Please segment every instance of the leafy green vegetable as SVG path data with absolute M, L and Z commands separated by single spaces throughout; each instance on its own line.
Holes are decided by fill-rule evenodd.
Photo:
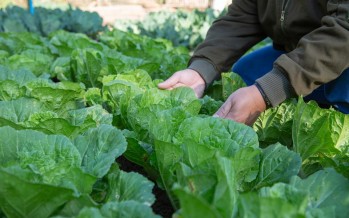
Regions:
M 294 120 L 294 116 L 296 105 L 293 100 L 283 103 L 277 107 L 269 109 L 262 113 L 254 124 L 253 128 L 254 128 L 258 135 L 259 140 L 262 146 L 264 147 L 278 142 L 291 148 L 293 144 L 292 135 L 292 128 Z
M 220 108 L 223 103 L 222 101 L 217 101 L 207 95 L 206 95 L 202 98 L 200 98 L 200 101 L 202 105 L 200 112 L 200 114 L 211 115 L 212 115 L 216 112 L 217 112 L 219 108 Z
M 217 210 L 216 210 L 208 203 L 204 200 L 194 195 L 188 191 L 186 190 L 179 189 L 175 189 L 175 193 L 179 198 L 182 206 L 181 210 L 182 209 L 181 213 L 186 217 L 190 218 L 199 217 L 197 216 L 204 218 L 220 218 L 224 217 L 220 215 Z
M 189 59 L 189 54 L 188 50 L 179 47 L 175 47 L 169 42 L 165 40 L 161 39 L 153 39 L 146 37 L 136 35 L 118 30 L 114 30 L 112 31 L 106 32 L 100 35 L 99 39 L 102 43 L 107 45 L 111 48 L 127 56 L 143 60 L 143 62 L 137 66 L 141 69 L 147 70 L 152 69 L 152 70 L 148 72 L 153 79 L 165 79 L 177 71 L 185 68 Z
M 80 168 L 81 157 L 78 151 L 69 139 L 60 135 L 48 135 L 32 130 L 24 130 L 18 131 L 8 127 L 0 127 L 1 142 L 0 146 L 1 154 L 0 169 L 1 167 L 1 177 L 7 179 L 3 179 L 0 187 L 1 195 L 7 197 L 1 197 L 1 208 L 7 215 L 22 216 L 30 215 L 34 217 L 41 214 L 42 216 L 46 217 L 65 202 L 82 193 L 89 193 L 92 189 L 92 185 L 95 181 L 95 178 L 82 172 Z M 48 196 L 51 192 L 54 196 Z
M 37 79 L 37 78 L 32 72 L 27 69 L 15 70 L 11 70 L 6 67 L 2 66 L 0 66 L 0 81 L 9 81 L 7 80 L 13 81 L 20 85 L 21 86 L 23 86 L 29 82 L 30 82 Z
M 312 165 L 315 163 L 319 163 L 325 167 L 343 167 L 348 170 L 347 164 L 340 161 L 344 161 L 347 163 L 349 155 L 349 118 L 348 116 L 337 111 L 322 109 L 317 106 L 314 102 L 305 103 L 300 98 L 295 111 L 294 122 L 292 131 L 292 135 L 295 151 L 300 154 L 305 165 Z M 315 170 L 311 169 L 309 173 Z M 342 171 L 346 171 L 343 168 Z
M 150 208 L 155 200 L 152 190 L 154 184 L 143 176 L 134 172 L 124 173 L 115 163 L 121 155 L 142 167 L 149 177 L 166 191 L 179 216 L 188 217 L 314 217 L 342 217 L 348 213 L 348 183 L 349 173 L 348 137 L 348 116 L 331 109 L 322 109 L 312 102 L 306 103 L 300 98 L 297 103 L 291 101 L 264 112 L 252 128 L 234 121 L 207 116 L 215 112 L 230 93 L 243 85 L 236 74 L 223 73 L 223 81 L 216 81 L 205 98 L 198 100 L 191 88 L 183 87 L 172 90 L 159 90 L 156 85 L 174 72 L 185 67 L 189 56 L 188 50 L 182 47 L 175 48 L 168 40 L 150 38 L 114 30 L 100 34 L 96 42 L 85 35 L 58 31 L 53 33 L 47 38 L 28 33 L 0 33 L 0 179 L 0 217 L 156 217 Z M 40 30 L 33 25 L 31 31 L 49 32 L 62 27 L 57 20 L 60 16 L 56 14 L 40 23 Z M 0 24 L 0 30 L 11 29 L 18 20 L 14 19 Z M 24 29 L 35 20 L 33 16 L 21 21 Z M 4 17 L 0 11 L 0 20 Z
M 257 193 L 249 193 L 241 195 L 239 199 L 239 217 L 323 217 L 346 217 L 348 211 L 349 199 L 347 193 L 349 186 L 348 179 L 345 178 L 332 169 L 324 169 L 326 170 L 321 170 L 303 180 L 296 176 L 293 177 L 288 184 L 282 183 L 277 183 L 270 187 L 261 188 L 257 195 Z
M 60 57 L 70 57 L 73 50 L 78 49 L 85 49 L 90 48 L 99 51 L 101 51 L 106 48 L 106 46 L 91 39 L 86 36 L 86 35 L 78 33 L 75 34 L 71 33 L 61 30 L 60 30 L 50 34 L 49 38 L 49 42 L 57 51 Z
M 176 10 L 175 12 L 167 11 L 150 12 L 143 21 L 119 21 L 115 22 L 114 26 L 118 29 L 155 38 L 164 38 L 169 40 L 176 46 L 184 46 L 191 50 L 193 50 L 205 37 L 209 27 L 213 21 L 225 13 L 224 11 L 220 14 L 209 8 L 204 11 L 196 10 L 192 11 Z
M 17 99 L 21 97 L 25 96 L 25 88 L 20 86 L 17 82 L 9 80 L 5 80 L 7 81 L 1 81 L 0 84 L 0 100 L 12 100 Z
M 155 202 L 155 197 L 152 193 L 152 191 L 154 184 L 138 173 L 132 172 L 127 173 L 123 171 L 117 169 L 114 164 L 114 168 L 112 168 L 107 177 L 108 179 L 109 190 L 107 197 L 107 201 L 110 202 L 116 201 L 117 202 L 129 201 L 131 200 L 139 202 L 149 206 Z
M 246 147 L 251 147 L 255 148 L 258 147 L 258 139 L 256 133 L 250 128 L 245 125 L 229 120 L 217 118 L 209 117 L 195 117 L 184 120 L 180 126 L 178 131 L 173 139 L 175 144 L 184 144 L 188 141 L 192 141 L 198 144 L 206 146 L 209 148 L 213 148 L 218 149 L 224 152 L 223 154 L 228 156 L 232 156 L 235 152 L 241 148 Z
M 11 6 L 4 9 L 0 10 L 0 15 L 1 21 L 0 30 L 7 32 L 31 32 L 47 36 L 52 32 L 62 29 L 72 32 L 84 33 L 91 36 L 95 36 L 100 31 L 104 30 L 102 23 L 102 18 L 96 13 L 89 12 L 78 9 L 74 9 L 70 8 L 65 11 L 58 9 L 49 9 L 38 7 L 36 7 L 34 16 L 31 15 L 28 10 L 20 7 L 15 6 Z
M 134 201 L 127 201 L 119 203 L 115 202 L 104 204 L 101 209 L 93 208 L 84 208 L 77 217 L 78 218 L 121 218 L 125 217 L 144 218 L 159 218 L 159 216 L 155 215 L 150 208 L 145 205 L 142 204 Z
M 258 177 L 254 186 L 254 190 L 264 186 L 268 186 L 273 184 L 277 182 L 288 182 L 291 177 L 298 174 L 301 166 L 301 160 L 300 156 L 296 153 L 287 149 L 286 147 L 278 143 L 268 147 L 263 150 Z
M 27 91 L 28 96 L 36 99 L 43 103 L 49 109 L 60 114 L 64 114 L 65 111 L 60 110 L 62 109 L 69 110 L 78 109 L 83 107 L 82 102 L 85 86 L 81 83 L 75 83 L 66 81 L 58 83 L 54 83 L 47 80 L 36 80 L 31 82 L 26 85 Z
M 45 74 L 49 74 L 50 70 L 50 65 L 51 65 L 53 61 L 53 57 L 45 54 L 43 54 L 39 51 L 27 50 L 25 51 L 24 51 L 20 54 L 16 54 L 10 57 L 9 57 L 7 65 L 8 66 L 12 69 L 17 70 L 15 69 L 20 69 L 24 68 L 29 70 L 35 74 L 37 76 L 39 76 Z
M 233 92 L 234 92 L 238 89 L 246 86 L 245 82 L 242 79 L 239 75 L 233 72 L 229 72 L 231 73 L 224 73 L 220 74 L 222 75 L 222 96 L 225 101 Z
M 198 114 L 200 108 L 200 104 L 191 88 L 181 87 L 172 91 L 160 90 L 156 88 L 147 90 L 142 94 L 139 95 L 132 99 L 128 108 L 128 122 L 131 128 L 142 137 L 147 138 L 147 130 L 151 134 L 149 137 L 154 139 L 155 138 L 161 140 L 171 140 L 170 137 L 174 135 L 182 121 L 188 117 Z M 165 126 L 165 122 L 167 122 Z
M 335 217 L 346 217 L 349 211 L 349 198 L 347 194 L 349 190 L 349 180 L 345 178 L 332 169 L 326 169 L 317 172 L 310 176 L 306 179 L 302 180 L 297 177 L 293 178 L 290 183 L 293 186 L 299 189 L 308 193 L 309 197 L 308 209 L 311 213 L 316 210 L 316 208 L 324 210 L 334 210 L 335 214 Z
M 146 89 L 155 87 L 149 75 L 145 71 L 141 70 L 137 70 L 133 71 L 130 71 L 114 76 L 103 77 L 103 87 L 102 91 L 103 99 L 106 100 L 112 111 L 114 115 L 114 119 L 117 119 L 117 125 L 124 129 L 128 124 L 127 120 L 128 108 L 130 103 L 133 98 L 139 94 L 143 93 Z
M 7 217 L 26 217 L 30 218 L 39 217 L 47 217 L 67 201 L 74 198 L 73 194 L 73 190 L 63 187 L 40 183 L 35 179 L 36 175 L 29 170 L 24 170 L 18 167 L 4 168 L 0 167 L 0 173 L 1 177 L 0 184 L 0 207 Z
M 112 126 L 103 124 L 96 128 L 91 129 L 87 130 L 84 134 L 77 137 L 74 142 L 82 157 L 81 166 L 84 171 L 98 178 L 102 178 L 105 174 L 106 175 L 115 159 L 125 152 L 126 148 L 126 141 L 120 130 L 119 130 Z

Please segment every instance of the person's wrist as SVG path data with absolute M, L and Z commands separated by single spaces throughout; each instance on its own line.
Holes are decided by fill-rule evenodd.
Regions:
M 195 78 L 197 78 L 200 82 L 201 83 L 205 84 L 206 86 L 206 82 L 202 75 L 196 70 L 189 68 L 186 69 L 190 71 L 194 74 L 195 74 Z
M 271 106 L 270 103 L 268 104 L 265 98 L 267 96 L 263 96 L 263 90 L 262 90 L 258 87 L 259 86 L 255 84 L 251 86 L 251 89 L 253 89 L 254 95 L 253 94 L 254 98 L 255 104 L 259 112 L 262 112 Z
M 219 74 L 211 62 L 205 59 L 195 59 L 191 61 L 188 67 L 188 69 L 190 69 L 196 71 L 204 81 L 205 82 L 206 88 L 212 84 L 215 79 L 219 76 Z
M 257 83 L 254 84 L 254 85 L 258 90 L 258 91 L 260 94 L 264 102 L 266 109 L 269 108 L 273 107 L 272 106 L 271 102 L 270 101 L 263 90 L 261 86 Z

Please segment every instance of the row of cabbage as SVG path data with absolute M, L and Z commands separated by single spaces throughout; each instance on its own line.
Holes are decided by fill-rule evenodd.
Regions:
M 152 189 L 155 183 L 166 191 L 179 217 L 345 217 L 349 212 L 348 150 L 349 140 L 348 116 L 332 110 L 322 109 L 313 103 L 304 103 L 302 99 L 285 103 L 264 113 L 252 128 L 229 120 L 211 117 L 222 102 L 207 96 L 198 100 L 190 88 L 180 88 L 170 91 L 157 89 L 157 83 L 185 66 L 189 56 L 188 51 L 180 47 L 174 47 L 167 40 L 156 40 L 115 30 L 100 34 L 96 42 L 83 35 L 58 31 L 45 38 L 29 33 L 0 33 L 0 156 L 0 207 L 5 217 L 156 217 L 150 207 L 155 201 Z M 120 170 L 115 159 L 121 155 L 144 168 L 150 181 L 141 175 Z M 226 73 L 217 89 L 223 100 L 238 86 L 235 74 Z
M 32 15 L 27 9 L 16 6 L 9 6 L 0 10 L 0 32 L 32 32 L 43 36 L 47 36 L 51 33 L 58 30 L 65 30 L 71 32 L 84 33 L 91 37 L 95 37 L 100 32 L 107 28 L 103 25 L 103 19 L 95 12 L 89 12 L 81 10 L 78 8 L 74 9 L 70 7 L 66 10 L 56 9 L 50 9 L 39 7 L 35 7 L 35 13 Z
M 0 148 L 1 152 L 0 171 L 0 207 L 4 217 L 112 217 L 157 217 L 149 207 L 156 201 L 152 191 L 154 184 L 143 176 L 135 172 L 127 173 L 119 169 L 115 159 L 123 154 L 127 147 L 127 141 L 122 131 L 113 126 L 113 116 L 104 109 L 102 105 L 92 104 L 89 100 L 89 93 L 83 83 L 79 82 L 65 81 L 57 82 L 57 77 L 53 71 L 55 64 L 65 57 L 64 50 L 74 62 L 69 49 L 75 50 L 62 42 L 81 48 L 85 42 L 87 47 L 98 45 L 83 35 L 76 35 L 60 32 L 50 39 L 42 38 L 36 35 L 26 33 L 20 34 L 1 34 L 1 51 L 0 84 L 1 88 L 0 115 Z M 73 38 L 64 41 L 65 36 Z M 61 37 L 62 43 L 57 39 Z
M 203 11 L 197 10 L 189 11 L 183 10 L 169 11 L 164 10 L 151 12 L 141 20 L 116 20 L 113 26 L 118 29 L 155 38 L 165 38 L 171 41 L 176 46 L 184 46 L 191 50 L 195 49 L 198 44 L 203 41 L 210 26 L 214 20 L 222 16 L 226 11 L 220 13 L 210 8 Z

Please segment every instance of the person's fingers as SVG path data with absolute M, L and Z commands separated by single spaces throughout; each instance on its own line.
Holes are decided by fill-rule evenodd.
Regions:
M 163 82 L 158 84 L 158 87 L 161 89 L 167 89 L 174 88 L 174 84 L 175 86 L 178 82 L 180 77 L 178 74 L 175 74 L 173 75 L 169 78 Z
M 176 83 L 176 84 L 170 87 L 171 88 L 165 88 L 168 90 L 172 90 L 178 87 L 186 86 L 184 84 L 180 83 Z
M 181 83 L 176 83 L 176 84 L 172 86 L 172 88 L 176 88 L 186 86 L 185 84 Z
M 231 103 L 228 98 L 228 102 L 227 100 L 218 110 L 213 116 L 214 117 L 218 117 L 225 118 L 230 110 L 231 108 Z

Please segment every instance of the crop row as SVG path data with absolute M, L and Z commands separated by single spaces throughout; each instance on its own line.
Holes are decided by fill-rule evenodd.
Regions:
M 242 84 L 234 73 L 224 73 L 221 82 L 214 84 L 215 90 L 210 90 L 204 98 L 198 100 L 191 89 L 182 87 L 171 91 L 158 89 L 157 84 L 177 70 L 185 68 L 190 53 L 182 47 L 174 47 L 168 40 L 155 39 L 114 30 L 101 33 L 95 41 L 84 35 L 57 31 L 44 38 L 32 33 L 0 33 L 0 179 L 0 207 L 4 217 L 157 217 L 149 207 L 156 201 L 152 191 L 154 183 L 166 191 L 178 216 L 187 217 L 345 217 L 349 212 L 348 150 L 349 146 L 349 117 L 331 109 L 322 109 L 312 102 L 304 103 L 301 97 L 264 112 L 253 127 L 211 116 L 229 94 Z M 120 170 L 115 159 L 122 156 L 145 169 L 146 175 Z

